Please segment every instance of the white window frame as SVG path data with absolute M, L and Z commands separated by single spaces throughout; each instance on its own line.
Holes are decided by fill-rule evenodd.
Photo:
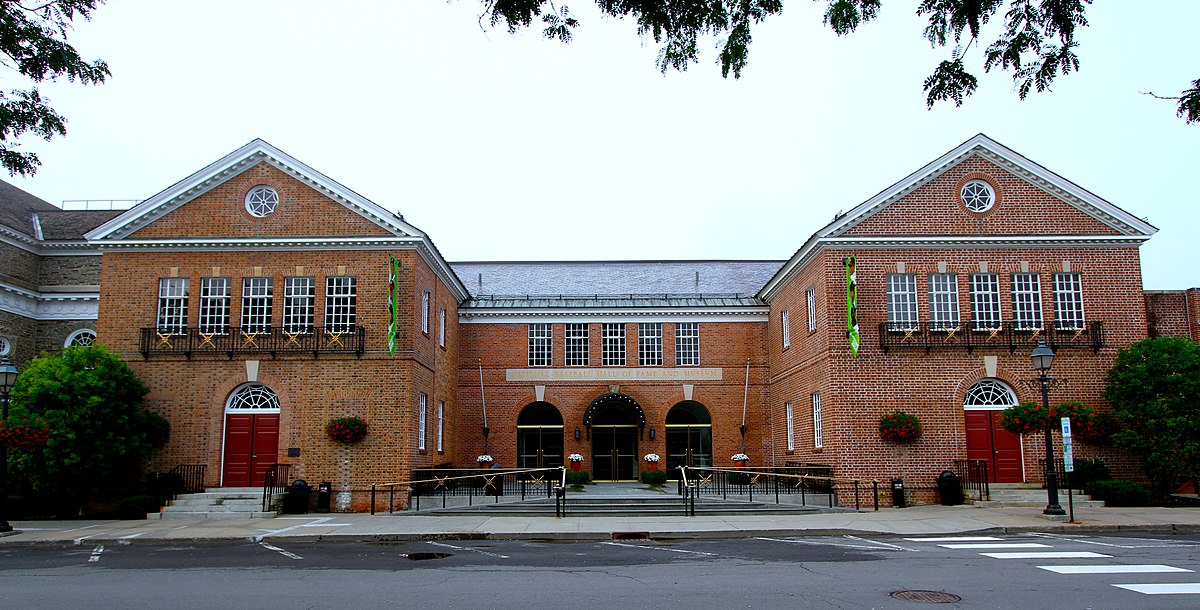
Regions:
M 624 323 L 602 323 L 602 366 L 626 366 L 626 328 Z
M 429 331 L 431 294 L 429 290 L 423 290 L 422 293 L 421 316 L 421 331 L 427 335 Z
M 241 321 L 242 332 L 248 333 L 269 332 L 272 324 L 273 308 L 273 278 L 269 277 L 256 276 L 243 278 L 242 303 L 240 323 Z
M 444 410 L 445 404 L 444 400 L 437 400 L 437 424 L 436 449 L 439 454 L 444 452 Z
M 357 282 L 355 276 L 330 276 L 326 278 L 325 321 L 325 328 L 331 332 L 352 332 L 356 326 L 357 304 Z
M 663 366 L 663 360 L 662 323 L 638 323 L 639 366 Z
M 806 293 L 808 331 L 811 333 L 816 331 L 817 325 L 816 298 L 815 287 L 816 286 L 807 288 Z
M 1003 318 L 1000 291 L 999 275 L 992 273 L 974 273 L 970 278 L 972 328 L 976 331 L 984 331 L 997 330 L 1003 327 Z
M 789 310 L 785 308 L 781 312 L 782 338 L 782 345 L 783 349 L 788 349 L 790 346 L 790 329 Z
M 198 320 L 198 331 L 208 335 L 226 335 L 230 324 L 231 304 L 231 280 L 227 277 L 206 277 L 201 279 L 200 310 Z
M 438 342 L 440 347 L 446 347 L 446 308 L 440 308 L 439 321 L 439 331 Z
M 938 331 L 954 330 L 960 327 L 960 316 L 958 294 L 957 275 L 952 273 L 938 273 L 928 275 L 928 304 L 929 326 L 931 330 Z
M 1040 330 L 1044 328 L 1043 322 L 1040 277 L 1038 273 L 1013 273 L 1012 278 L 1012 305 L 1015 329 L 1023 331 Z
M 418 419 L 418 451 L 426 451 L 426 417 L 427 395 L 423 392 L 419 392 Z
M 284 295 L 283 332 L 294 334 L 299 333 L 308 334 L 312 332 L 314 322 L 315 302 L 315 278 L 304 276 L 285 277 Z
M 785 401 L 786 432 L 787 436 L 787 449 L 791 451 L 795 450 L 794 412 L 792 401 Z
M 893 331 L 909 331 L 919 328 L 919 317 L 917 292 L 915 274 L 904 274 L 896 273 L 887 275 L 888 321 L 888 330 Z
M 814 448 L 823 448 L 822 414 L 821 409 L 821 402 L 820 391 L 811 393 L 813 420 L 813 438 Z
M 71 333 L 65 338 L 64 345 L 65 348 L 76 347 L 93 347 L 96 342 L 96 330 L 88 328 L 82 328 Z
M 161 334 L 183 334 L 187 331 L 188 309 L 188 293 L 189 283 L 188 278 L 161 278 L 160 280 L 156 329 Z
M 587 323 L 566 323 L 564 333 L 564 364 L 569 367 L 576 366 L 589 366 L 590 362 L 589 353 L 590 349 L 589 342 L 589 329 Z
M 1085 328 L 1085 321 L 1081 280 L 1080 274 L 1066 272 L 1053 274 L 1055 317 L 1055 330 L 1080 330 Z
M 700 338 L 698 322 L 677 322 L 675 332 L 676 366 L 700 366 Z
M 528 325 L 528 367 L 548 367 L 552 365 L 552 325 L 548 323 L 534 323 Z

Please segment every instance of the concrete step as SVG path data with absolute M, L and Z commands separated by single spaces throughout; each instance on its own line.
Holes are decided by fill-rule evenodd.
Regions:
M 272 511 L 262 511 L 263 490 L 259 488 L 217 488 L 198 493 L 180 495 L 173 500 L 158 513 L 149 513 L 147 519 L 231 519 L 270 518 L 277 515 Z
M 202 519 L 209 520 L 240 519 L 262 519 L 273 518 L 278 515 L 274 512 L 250 511 L 235 511 L 223 512 L 197 511 L 191 512 L 182 511 L 178 512 L 147 513 L 147 519 L 152 520 Z

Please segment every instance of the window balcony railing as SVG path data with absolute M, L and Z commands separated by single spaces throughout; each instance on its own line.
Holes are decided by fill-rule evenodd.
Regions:
M 1044 342 L 1057 351 L 1062 348 L 1089 348 L 1097 352 L 1104 346 L 1103 322 L 1089 322 L 1081 323 L 1060 321 L 1037 323 L 1022 321 L 1008 321 L 997 324 L 977 324 L 964 320 L 957 324 L 938 322 L 901 323 L 887 322 L 879 324 L 880 346 L 885 353 L 894 348 L 923 348 L 928 352 L 936 348 L 964 349 L 970 353 L 977 348 L 1006 348 L 1012 353 L 1031 349 Z
M 361 326 L 340 327 L 312 327 L 294 331 L 278 327 L 250 330 L 237 327 L 228 327 L 222 332 L 206 332 L 196 328 L 170 329 L 142 328 L 140 336 L 140 351 L 143 356 L 180 354 L 189 358 L 196 355 L 217 355 L 233 359 L 236 355 L 247 354 L 259 355 L 268 354 L 272 357 L 282 354 L 312 354 L 314 358 L 321 354 L 354 354 L 361 357 L 365 344 L 365 329 Z

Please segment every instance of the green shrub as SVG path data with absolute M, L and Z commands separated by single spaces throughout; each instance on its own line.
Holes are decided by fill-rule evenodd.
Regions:
M 1086 491 L 1090 490 L 1093 483 L 1111 479 L 1111 471 L 1101 458 L 1075 458 L 1074 463 L 1074 472 L 1069 473 L 1069 480 L 1073 488 Z
M 154 496 L 142 495 L 125 497 L 119 501 L 116 508 L 116 516 L 120 519 L 146 519 L 147 513 L 154 512 L 158 512 L 162 506 L 159 498 Z
M 1104 501 L 1107 506 L 1118 507 L 1147 506 L 1151 505 L 1151 495 L 1148 489 L 1137 483 L 1125 480 L 1102 480 L 1093 482 L 1088 491 L 1093 498 Z
M 582 470 L 577 472 L 569 471 L 566 472 L 566 481 L 568 485 L 580 485 L 590 483 L 590 471 Z
M 666 483 L 667 479 L 667 474 L 665 471 L 655 470 L 641 470 L 641 479 L 642 483 L 653 485 L 661 485 Z
M 145 488 L 146 495 L 157 497 L 164 502 L 173 498 L 184 491 L 184 482 L 181 476 L 175 473 L 153 473 L 147 477 Z

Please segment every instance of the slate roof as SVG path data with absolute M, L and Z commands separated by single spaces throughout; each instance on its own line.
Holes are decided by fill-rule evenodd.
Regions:
M 56 209 L 52 211 L 38 212 L 38 217 L 44 240 L 51 240 L 84 241 L 84 234 L 121 214 L 125 210 L 94 210 L 66 211 Z
M 548 261 L 544 262 L 469 262 L 451 263 L 452 268 L 473 295 L 466 307 L 508 308 L 523 307 L 579 307 L 732 306 L 762 306 L 764 302 L 754 296 L 781 266 L 784 261 Z
M 33 214 L 43 212 L 60 210 L 57 207 L 4 181 L 0 181 L 0 223 L 27 235 L 32 237 L 36 234 L 33 224 Z

